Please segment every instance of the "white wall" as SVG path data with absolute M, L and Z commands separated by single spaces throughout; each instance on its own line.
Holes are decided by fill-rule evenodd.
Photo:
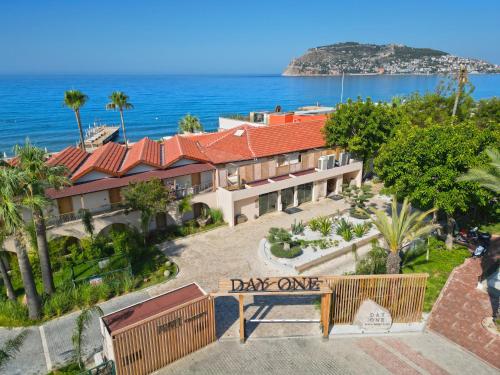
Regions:
M 83 182 L 96 180 L 100 179 L 107 178 L 111 177 L 111 175 L 104 173 L 96 171 L 92 171 L 78 179 L 77 181 L 78 183 Z
M 258 198 L 250 198 L 235 202 L 235 216 L 242 214 L 246 216 L 249 221 L 254 220 L 258 218 L 259 212 L 258 202 Z
M 86 194 L 83 195 L 84 204 L 85 208 L 90 210 L 99 208 L 106 205 L 110 205 L 109 198 L 109 194 L 107 190 Z M 81 209 L 80 196 L 73 196 L 73 205 L 74 211 L 78 211 L 79 207 Z

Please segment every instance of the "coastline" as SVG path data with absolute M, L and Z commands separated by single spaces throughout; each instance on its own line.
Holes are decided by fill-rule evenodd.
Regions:
M 450 72 L 446 74 L 442 73 L 425 74 L 427 73 L 365 73 L 345 73 L 344 76 L 381 76 L 379 77 L 386 76 L 420 76 L 433 77 L 431 76 L 446 77 L 454 72 Z M 284 77 L 342 77 L 342 74 L 290 74 L 282 73 L 281 76 Z M 500 73 L 473 72 L 468 72 L 468 75 L 500 75 Z

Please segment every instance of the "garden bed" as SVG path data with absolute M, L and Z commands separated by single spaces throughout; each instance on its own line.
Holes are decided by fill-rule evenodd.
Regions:
M 375 227 L 367 225 L 369 221 L 356 219 L 352 218 L 347 215 L 343 215 L 338 218 L 323 218 L 331 221 L 331 228 L 327 231 L 328 227 L 322 230 L 312 223 L 304 228 L 301 234 L 293 234 L 293 229 L 287 233 L 290 235 L 291 241 L 290 250 L 283 250 L 283 243 L 271 243 L 275 240 L 264 239 L 260 244 L 260 253 L 264 258 L 264 260 L 280 268 L 301 272 L 350 252 L 366 244 L 379 237 L 379 232 Z M 350 235 L 343 232 L 343 236 L 336 233 L 342 222 L 350 224 L 352 228 L 363 225 L 367 226 L 364 233 L 358 235 L 354 234 L 351 228 Z M 278 245 L 281 248 L 279 252 L 274 251 Z M 284 236 L 284 230 L 280 230 Z

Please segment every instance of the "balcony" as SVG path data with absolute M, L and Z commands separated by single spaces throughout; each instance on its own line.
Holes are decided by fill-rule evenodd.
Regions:
M 213 184 L 210 180 L 210 182 L 203 184 L 192 186 L 180 187 L 176 187 L 174 191 L 176 199 L 181 199 L 185 197 L 213 191 Z M 68 222 L 80 220 L 80 215 L 78 211 L 76 211 L 58 215 L 54 215 L 49 217 L 46 222 L 47 226 L 58 226 Z M 123 202 L 118 202 L 116 203 L 103 205 L 98 207 L 88 208 L 92 215 L 100 215 L 123 210 L 127 207 Z

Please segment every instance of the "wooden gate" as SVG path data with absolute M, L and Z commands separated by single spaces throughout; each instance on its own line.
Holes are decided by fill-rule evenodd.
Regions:
M 105 339 L 105 353 L 108 359 L 115 359 L 117 375 L 145 375 L 153 372 L 182 357 L 207 345 L 215 340 L 214 298 L 206 294 L 195 283 L 186 286 L 152 299 L 108 315 L 102 318 L 102 328 Z
M 393 322 L 419 322 L 422 316 L 424 299 L 428 274 L 399 274 L 397 275 L 368 275 L 328 276 L 320 277 L 331 289 L 333 293 L 332 323 L 351 324 L 355 314 L 363 300 L 370 299 L 389 310 L 391 314 Z

